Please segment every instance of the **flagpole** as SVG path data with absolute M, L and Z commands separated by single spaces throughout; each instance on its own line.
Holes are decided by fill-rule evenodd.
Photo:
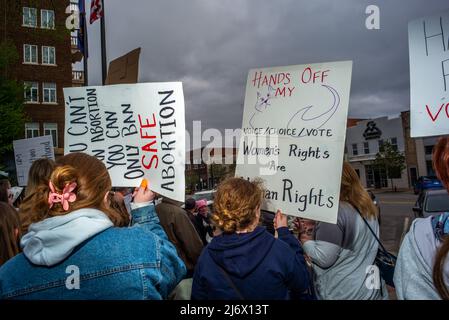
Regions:
M 85 10 L 82 15 L 83 23 L 84 27 L 83 38 L 84 48 L 83 59 L 84 79 L 84 86 L 88 86 L 88 37 L 87 30 L 86 15 Z
M 102 7 L 103 13 L 101 19 L 101 46 L 102 76 L 102 84 L 105 85 L 106 78 L 107 72 L 107 64 L 106 49 L 105 28 L 105 8 L 104 4 L 105 2 L 106 1 L 102 0 Z

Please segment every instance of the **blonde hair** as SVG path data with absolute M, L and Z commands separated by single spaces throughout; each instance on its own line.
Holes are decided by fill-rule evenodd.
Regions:
M 8 204 L 4 202 L 0 202 L 0 266 L 20 252 L 20 247 L 19 243 L 20 237 L 20 224 L 19 219 L 17 213 L 13 207 Z M 16 236 L 16 231 L 17 229 L 19 232 Z
M 256 210 L 261 206 L 263 195 L 263 191 L 260 180 L 250 181 L 240 178 L 228 178 L 221 183 L 218 188 L 214 200 L 214 212 L 211 218 L 215 225 L 225 233 L 234 233 L 237 231 L 243 230 L 252 224 L 257 217 Z
M 361 183 L 359 177 L 355 171 L 349 163 L 345 162 L 344 161 L 343 166 L 341 184 L 340 197 L 340 201 L 344 201 L 349 203 L 360 212 L 361 215 L 366 219 L 377 219 L 378 215 L 378 211 L 372 200 L 370 196 Z
M 121 215 L 110 207 L 109 203 L 105 201 L 105 196 L 111 189 L 111 180 L 108 172 L 105 166 L 101 161 L 94 157 L 83 153 L 71 153 L 59 159 L 56 167 L 51 174 L 50 179 L 57 193 L 61 193 L 65 186 L 75 181 L 78 187 L 73 191 L 76 195 L 76 200 L 69 204 L 69 208 L 66 212 L 60 203 L 56 203 L 49 209 L 48 198 L 50 190 L 48 183 L 41 183 L 25 204 L 20 207 L 20 215 L 22 222 L 22 230 L 26 233 L 30 224 L 41 221 L 47 218 L 55 216 L 64 215 L 82 208 L 95 208 L 105 213 L 117 227 L 125 224 Z
M 27 197 L 34 193 L 36 189 L 39 185 L 48 183 L 51 174 L 54 169 L 56 164 L 52 159 L 42 158 L 34 161 L 30 168 L 28 175 L 28 181 L 26 189 L 26 197 Z

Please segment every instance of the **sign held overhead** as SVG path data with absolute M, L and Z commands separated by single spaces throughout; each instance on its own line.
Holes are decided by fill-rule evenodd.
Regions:
M 17 140 L 13 141 L 14 154 L 17 174 L 18 184 L 20 186 L 26 186 L 28 182 L 28 176 L 29 170 L 33 162 L 38 159 L 43 158 L 47 158 L 55 160 L 53 143 L 52 136 L 42 136 L 33 138 Z
M 111 177 L 113 186 L 138 187 L 143 177 L 148 179 L 152 190 L 164 196 L 180 201 L 185 201 L 185 180 L 184 176 L 185 158 L 185 123 L 183 90 L 180 81 L 170 83 L 142 83 L 138 84 L 72 88 L 64 88 L 64 94 L 66 106 L 65 121 L 65 153 L 82 152 L 92 155 L 103 161 L 107 168 Z
M 421 18 L 410 22 L 408 27 L 409 35 L 410 71 L 411 111 L 411 137 L 418 137 L 444 135 L 449 134 L 449 11 L 446 11 L 434 16 Z
M 252 179 L 260 177 L 264 180 L 266 189 L 265 194 L 264 209 L 271 211 L 281 210 L 287 214 L 336 224 L 340 188 L 352 67 L 352 61 L 337 62 L 250 70 L 248 74 L 241 137 L 237 161 L 236 176 Z

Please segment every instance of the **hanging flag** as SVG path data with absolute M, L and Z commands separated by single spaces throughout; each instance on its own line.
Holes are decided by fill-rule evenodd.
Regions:
M 79 11 L 79 23 L 80 21 L 79 28 L 77 34 L 78 39 L 77 44 L 79 51 L 84 55 L 82 56 L 87 57 L 87 46 L 86 48 L 87 42 L 87 33 L 86 26 L 85 13 L 85 9 L 84 0 L 80 0 L 78 1 Z
M 101 17 L 103 17 L 103 5 L 102 0 L 92 0 L 91 3 L 90 23 L 91 24 Z

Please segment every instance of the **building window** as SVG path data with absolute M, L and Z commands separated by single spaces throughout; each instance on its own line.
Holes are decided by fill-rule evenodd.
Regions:
M 55 65 L 56 63 L 55 51 L 55 47 L 43 46 L 42 47 L 42 64 L 51 65 Z
M 23 47 L 24 52 L 23 57 L 23 62 L 26 63 L 38 63 L 38 46 L 36 45 L 24 44 Z
M 357 144 L 352 144 L 352 153 L 354 156 L 358 155 L 358 151 Z
M 54 83 L 43 83 L 43 102 L 46 103 L 57 103 L 56 94 L 56 84 Z
M 50 29 L 54 29 L 55 27 L 55 15 L 53 10 L 41 10 L 41 28 Z
M 53 146 L 56 147 L 58 146 L 58 142 L 57 138 L 58 134 L 57 127 L 57 123 L 44 123 L 44 135 L 51 135 L 52 137 L 53 142 Z
M 391 144 L 393 149 L 396 151 L 398 150 L 397 139 L 398 138 L 391 138 L 390 141 Z
M 434 176 L 436 175 L 434 169 L 433 170 L 432 160 L 427 160 L 426 163 L 427 175 L 430 176 Z
M 364 142 L 364 154 L 368 154 L 370 153 L 369 144 L 368 142 Z
M 425 146 L 425 154 L 427 155 L 431 155 L 433 150 L 433 147 L 435 146 L 431 145 L 429 146 Z
M 369 188 L 381 188 L 388 187 L 388 182 L 387 178 L 386 171 L 384 168 L 371 165 L 366 165 L 365 167 L 366 181 L 366 187 Z
M 37 9 L 35 8 L 23 7 L 23 26 L 32 27 L 37 27 Z
M 380 152 L 382 152 L 383 151 L 384 141 L 382 139 L 378 140 L 379 153 Z
M 38 103 L 39 101 L 39 93 L 38 82 L 24 82 L 24 96 L 25 102 L 32 103 Z
M 27 139 L 30 138 L 38 137 L 39 135 L 39 123 L 25 123 L 25 136 Z

